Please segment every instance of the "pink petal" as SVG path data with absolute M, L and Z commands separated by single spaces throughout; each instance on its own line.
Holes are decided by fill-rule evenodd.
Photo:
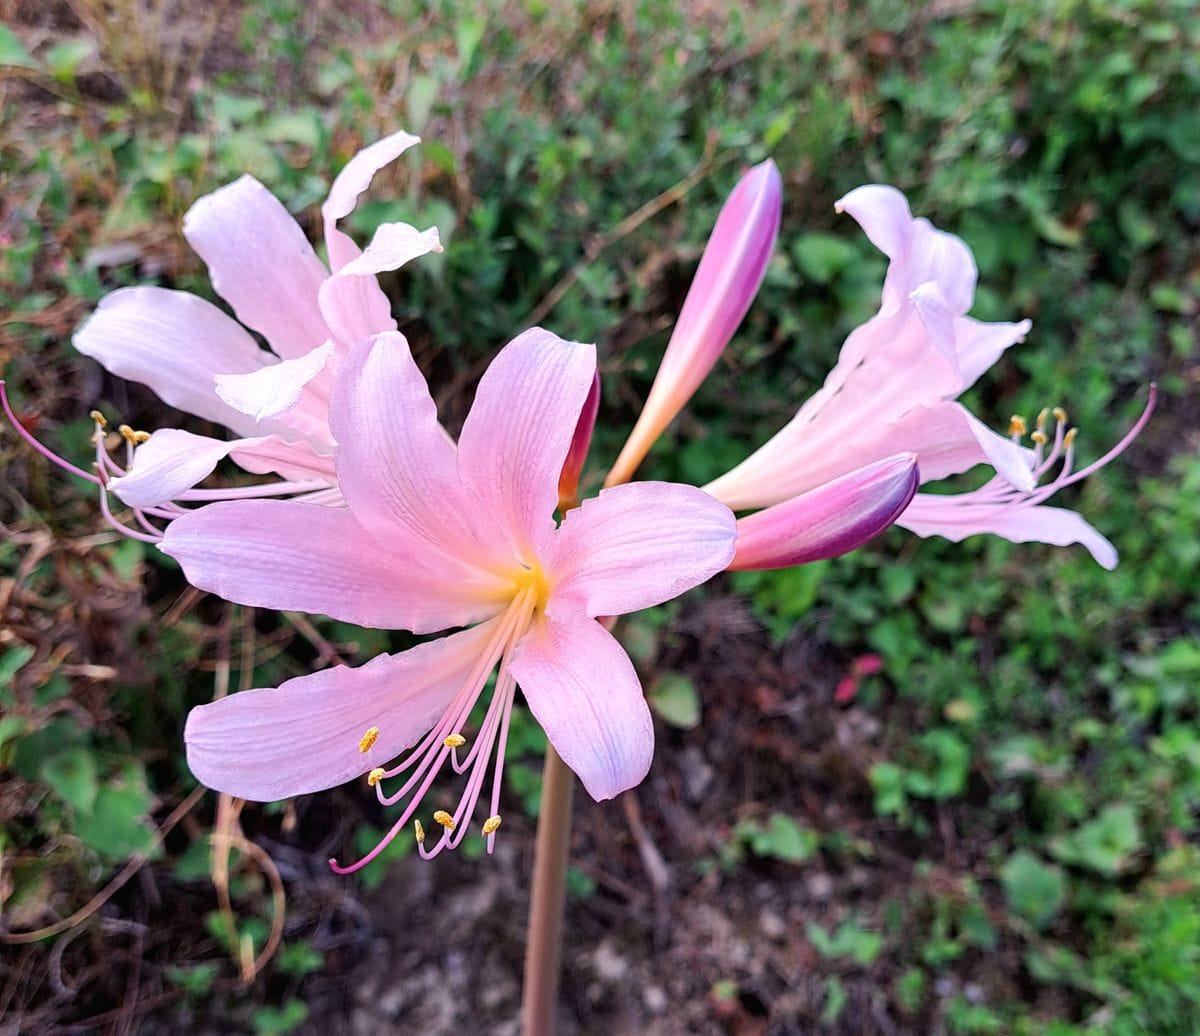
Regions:
M 170 523 L 160 548 L 179 562 L 192 585 L 247 606 L 318 613 L 366 627 L 432 632 L 485 619 L 499 612 L 499 605 L 484 602 L 479 589 L 455 570 L 432 564 L 399 529 L 386 541 L 375 541 L 346 510 L 294 501 L 250 500 L 208 504 Z
M 242 440 L 243 445 L 236 444 L 230 455 L 231 459 L 246 471 L 257 474 L 276 474 L 285 480 L 308 481 L 320 480 L 328 482 L 331 488 L 337 486 L 333 452 L 319 453 L 311 444 L 303 440 L 289 441 L 273 434 L 259 440 Z
M 246 690 L 191 710 L 184 733 L 189 767 L 199 781 L 210 788 L 253 801 L 273 801 L 334 787 L 383 764 L 417 742 L 442 715 L 469 674 L 493 628 L 491 622 L 393 655 L 380 655 L 358 669 L 340 666 L 287 681 L 277 688 Z M 375 744 L 365 753 L 358 748 L 362 735 L 373 726 L 379 731 Z
M 835 204 L 835 211 L 848 213 L 859 223 L 873 244 L 889 257 L 890 263 L 883 291 L 883 310 L 887 312 L 898 309 L 918 285 L 930 281 L 937 283 L 952 312 L 961 317 L 972 305 L 977 273 L 973 257 L 968 247 L 958 237 L 935 229 L 926 219 L 914 219 L 903 194 L 890 186 L 868 185 L 852 191 Z
M 332 269 L 336 272 L 360 253 L 351 238 L 336 228 L 336 222 L 353 212 L 360 194 L 367 189 L 376 172 L 393 161 L 409 148 L 418 143 L 420 138 L 404 132 L 396 132 L 363 149 L 353 156 L 336 178 L 322 207 L 326 243 Z
M 1078 543 L 1084 546 L 1101 566 L 1110 571 L 1116 567 L 1118 559 L 1115 547 L 1078 514 L 1070 510 L 1042 505 L 1037 506 L 972 504 L 957 504 L 955 496 L 942 496 L 922 493 L 917 495 L 909 507 L 898 520 L 897 524 L 922 537 L 938 535 L 957 543 L 971 535 L 988 533 L 1000 536 L 1014 542 L 1038 542 L 1061 546 Z
M 529 559 L 536 553 L 536 544 L 553 530 L 560 474 L 596 371 L 595 346 L 564 341 L 544 329 L 534 328 L 523 333 L 502 349 L 482 377 L 459 440 L 459 473 L 505 530 L 517 555 Z
M 567 514 L 554 539 L 554 553 L 546 571 L 553 588 L 547 611 L 555 619 L 581 607 L 588 616 L 625 614 L 667 601 L 706 581 L 729 564 L 734 552 L 735 522 L 731 511 L 702 491 L 690 486 L 658 482 L 637 482 L 607 489 Z
M 367 276 L 398 269 L 415 259 L 430 253 L 439 253 L 443 251 L 438 230 L 435 226 L 421 231 L 409 224 L 401 222 L 383 223 L 377 228 L 371 241 L 362 253 L 342 266 L 337 272 L 337 276 Z
M 775 244 L 781 217 L 781 179 L 773 162 L 769 160 L 753 168 L 740 180 L 720 211 L 641 415 L 614 468 L 617 480 L 627 480 L 660 435 L 695 392 L 733 336 L 749 308 L 763 280 Z
M 591 796 L 598 801 L 608 799 L 640 783 L 648 772 L 653 752 L 653 725 L 638 677 L 628 656 L 610 633 L 594 620 L 581 617 L 568 624 L 551 620 L 539 622 L 521 641 L 509 668 L 525 695 L 528 705 L 562 759 L 577 774 Z
M 860 547 L 888 528 L 906 508 L 920 484 L 915 454 L 901 454 L 867 466 L 799 496 L 737 521 L 737 551 L 729 567 L 734 570 L 762 570 L 788 567 L 838 556 Z
M 333 344 L 328 342 L 308 353 L 247 374 L 217 374 L 215 380 L 217 394 L 230 406 L 260 422 L 292 410 L 300 401 L 305 388 L 325 367 L 333 352 Z
M 378 285 L 374 274 L 396 269 L 415 258 L 429 253 L 442 251 L 437 228 L 421 231 L 405 223 L 385 223 L 378 228 L 372 241 L 361 254 L 347 262 L 322 286 L 319 299 L 325 320 L 337 338 L 348 345 L 376 333 L 396 329 L 397 325 L 391 314 L 391 303 Z
M 978 378 L 996 362 L 1007 348 L 1014 344 L 1024 341 L 1032 326 L 1028 319 L 1015 323 L 986 323 L 962 316 L 955 320 L 955 339 L 960 369 L 963 375 L 964 391 L 972 386 Z
M 946 402 L 914 409 L 897 421 L 881 429 L 879 438 L 893 449 L 915 452 L 919 459 L 922 482 L 933 481 L 966 471 L 979 464 L 990 464 L 1011 485 L 1024 492 L 1031 491 L 1035 484 L 1029 461 L 1029 452 L 989 429 L 970 414 L 960 403 Z
M 402 334 L 390 331 L 354 345 L 341 366 L 330 408 L 331 425 L 338 447 L 336 463 L 343 494 L 356 518 L 383 544 L 401 534 L 446 565 L 448 580 L 469 564 L 486 565 L 493 556 L 491 549 L 507 543 L 485 508 L 460 480 L 455 448 L 438 423 L 435 404 Z
M 248 175 L 196 201 L 184 218 L 183 232 L 190 244 L 207 264 L 214 289 L 230 304 L 240 321 L 263 335 L 275 352 L 285 359 L 305 355 L 330 337 L 318 304 L 318 292 L 328 273 L 292 215 L 261 183 Z
M 167 404 L 243 433 L 254 432 L 254 422 L 229 407 L 217 395 L 213 378 L 216 373 L 245 374 L 256 371 L 273 362 L 273 357 L 258 347 L 251 335 L 217 307 L 190 293 L 154 287 L 124 288 L 107 295 L 87 322 L 76 333 L 72 341 L 80 352 L 98 361 L 115 375 L 147 385 Z
M 133 463 L 125 476 L 113 480 L 110 484 L 112 491 L 129 506 L 140 508 L 152 507 L 176 498 L 211 474 L 219 462 L 239 447 L 251 448 L 265 442 L 264 438 L 220 440 L 177 429 L 162 429 L 152 434 L 149 440 L 135 449 Z

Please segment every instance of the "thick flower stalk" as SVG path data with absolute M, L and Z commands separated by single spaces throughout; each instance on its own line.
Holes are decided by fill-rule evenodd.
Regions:
M 98 418 L 96 473 L 80 471 L 35 442 L 33 446 L 61 466 L 99 485 L 105 516 L 124 533 L 153 542 L 160 537 L 159 524 L 184 514 L 188 505 L 246 497 L 299 496 L 314 502 L 339 503 L 328 409 L 334 377 L 350 346 L 361 338 L 397 327 L 376 276 L 441 247 L 436 228 L 420 231 L 405 223 L 383 223 L 363 250 L 337 226 L 351 211 L 376 172 L 419 141 L 400 131 L 357 153 L 336 178 L 322 209 L 328 266 L 319 258 L 296 220 L 260 182 L 248 175 L 196 201 L 184 218 L 183 235 L 207 265 L 214 289 L 239 318 L 188 292 L 148 286 L 125 288 L 108 295 L 73 339 L 77 348 L 117 375 L 150 386 L 167 404 L 230 429 L 235 439 L 219 439 L 168 428 L 150 434 L 121 428 L 127 447 L 123 465 L 104 449 L 103 418 Z M 275 475 L 280 481 L 231 490 L 193 489 L 227 456 L 248 472 Z M 105 496 L 110 489 L 133 510 L 138 530 L 114 521 Z M 262 335 L 271 351 L 261 348 L 249 331 Z M 8 411 L 19 433 L 29 437 Z
M 977 273 L 971 252 L 961 240 L 911 215 L 905 197 L 893 188 L 873 185 L 855 189 L 836 206 L 853 216 L 890 261 L 878 314 L 850 334 L 824 386 L 805 402 L 791 422 L 737 467 L 704 487 L 736 511 L 769 507 L 847 476 L 852 471 L 902 451 L 916 455 L 922 483 L 967 471 L 979 464 L 992 465 L 999 477 L 977 492 L 953 497 L 918 494 L 895 521 L 919 535 L 943 535 L 956 540 L 985 531 L 1017 541 L 1083 544 L 1101 564 L 1110 567 L 1117 561 L 1111 545 L 1075 512 L 1042 506 L 1055 491 L 1086 476 L 1122 452 L 1148 419 L 1153 399 L 1130 434 L 1101 460 L 1080 471 L 1072 472 L 1075 432 L 1067 431 L 1062 413 L 1052 444 L 1040 419 L 1029 449 L 1023 445 L 1024 423 L 1015 420 L 1009 438 L 987 429 L 957 399 L 1006 349 L 1026 336 L 1030 323 L 985 323 L 966 316 L 973 302 Z M 1042 486 L 1038 483 L 1060 463 L 1063 470 Z
M 342 364 L 330 406 L 337 476 L 346 509 L 295 501 L 233 501 L 203 507 L 171 522 L 162 544 L 194 585 L 246 605 L 317 612 L 360 625 L 425 633 L 465 626 L 469 628 L 354 668 L 340 667 L 239 694 L 192 710 L 185 733 L 189 765 L 203 784 L 260 802 L 316 791 L 364 774 L 382 803 L 406 803 L 393 828 L 373 851 L 344 873 L 366 863 L 412 821 L 422 856 L 431 857 L 464 839 L 482 797 L 488 804 L 480 830 L 491 848 L 500 822 L 501 775 L 510 714 L 518 685 L 553 746 L 595 799 L 607 799 L 640 782 L 650 765 L 654 731 L 640 684 L 628 656 L 596 617 L 619 615 L 671 599 L 728 566 L 734 554 L 735 524 L 729 509 L 694 487 L 648 482 L 605 490 L 555 523 L 561 477 L 596 378 L 595 347 L 568 343 L 535 328 L 508 344 L 485 373 L 456 447 L 438 423 L 433 400 L 401 334 L 372 335 L 353 347 Z M 464 776 L 458 797 L 416 817 L 436 780 Z M 499 672 L 483 719 L 472 732 L 468 718 L 495 670 Z

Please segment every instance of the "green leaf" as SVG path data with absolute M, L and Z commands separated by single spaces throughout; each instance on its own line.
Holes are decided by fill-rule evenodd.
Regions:
M 77 747 L 46 759 L 41 769 L 42 778 L 54 791 L 80 814 L 86 815 L 91 813 L 99 791 L 99 777 L 94 755 L 88 748 Z
M 7 26 L 0 24 L 0 66 L 24 67 L 36 70 L 39 66 L 20 40 Z
M 55 79 L 64 82 L 68 82 L 74 79 L 82 62 L 92 55 L 95 50 L 94 40 L 84 37 L 68 39 L 54 45 L 46 50 L 44 54 L 45 61 Z
M 285 974 L 298 978 L 323 969 L 325 962 L 325 955 L 306 942 L 288 943 L 279 953 L 275 961 L 275 967 Z
M 660 677 L 655 683 L 648 696 L 649 702 L 654 711 L 669 725 L 682 729 L 693 729 L 699 725 L 701 717 L 701 707 L 698 694 L 691 680 L 680 673 L 667 673 Z
M 99 788 L 90 814 L 77 819 L 75 830 L 79 838 L 90 848 L 103 858 L 110 860 L 120 860 L 136 855 L 149 855 L 154 848 L 154 836 L 146 821 L 153 799 L 136 767 L 129 767 L 118 781 Z
M 1128 865 L 1131 856 L 1141 845 L 1141 835 L 1136 813 L 1131 805 L 1121 804 L 1106 807 L 1099 816 L 1073 831 L 1055 838 L 1050 844 L 1050 852 L 1062 862 L 1085 867 L 1109 877 L 1114 877 Z
M 800 236 L 793 247 L 795 258 L 801 270 L 811 279 L 820 284 L 828 284 L 842 271 L 853 263 L 857 255 L 855 247 L 843 239 L 829 234 L 812 233 Z
M 1036 856 L 1025 850 L 1017 850 L 1000 870 L 1000 880 L 1009 909 L 1039 929 L 1043 929 L 1051 923 L 1061 910 L 1065 896 L 1065 880 L 1060 867 L 1044 863 Z
M 736 826 L 735 835 L 747 844 L 755 855 L 782 860 L 791 863 L 801 863 L 810 860 L 819 849 L 820 837 L 815 831 L 804 827 L 788 815 L 781 813 L 774 813 L 764 826 L 756 821 L 743 821 Z

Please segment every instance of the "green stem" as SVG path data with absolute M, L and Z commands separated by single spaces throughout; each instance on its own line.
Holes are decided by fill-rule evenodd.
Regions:
M 546 751 L 529 914 L 522 1011 L 523 1036 L 552 1036 L 555 1030 L 566 873 L 569 852 L 573 774 L 549 744 Z

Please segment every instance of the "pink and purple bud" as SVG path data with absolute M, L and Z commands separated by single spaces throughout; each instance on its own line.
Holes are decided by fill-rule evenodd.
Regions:
M 778 504 L 738 520 L 735 553 L 729 570 L 762 570 L 782 568 L 835 557 L 861 547 L 893 524 L 913 499 L 920 481 L 916 453 L 901 453 L 866 466 Z
M 601 390 L 598 370 L 593 379 L 592 385 L 581 411 L 559 479 L 559 511 L 564 513 L 579 506 L 579 484 L 597 419 Z
M 762 282 L 775 245 L 781 220 L 782 182 L 775 164 L 770 159 L 747 171 L 725 202 L 709 239 L 641 415 L 610 474 L 608 486 L 628 481 L 655 441 L 692 396 L 732 338 L 750 306 Z

